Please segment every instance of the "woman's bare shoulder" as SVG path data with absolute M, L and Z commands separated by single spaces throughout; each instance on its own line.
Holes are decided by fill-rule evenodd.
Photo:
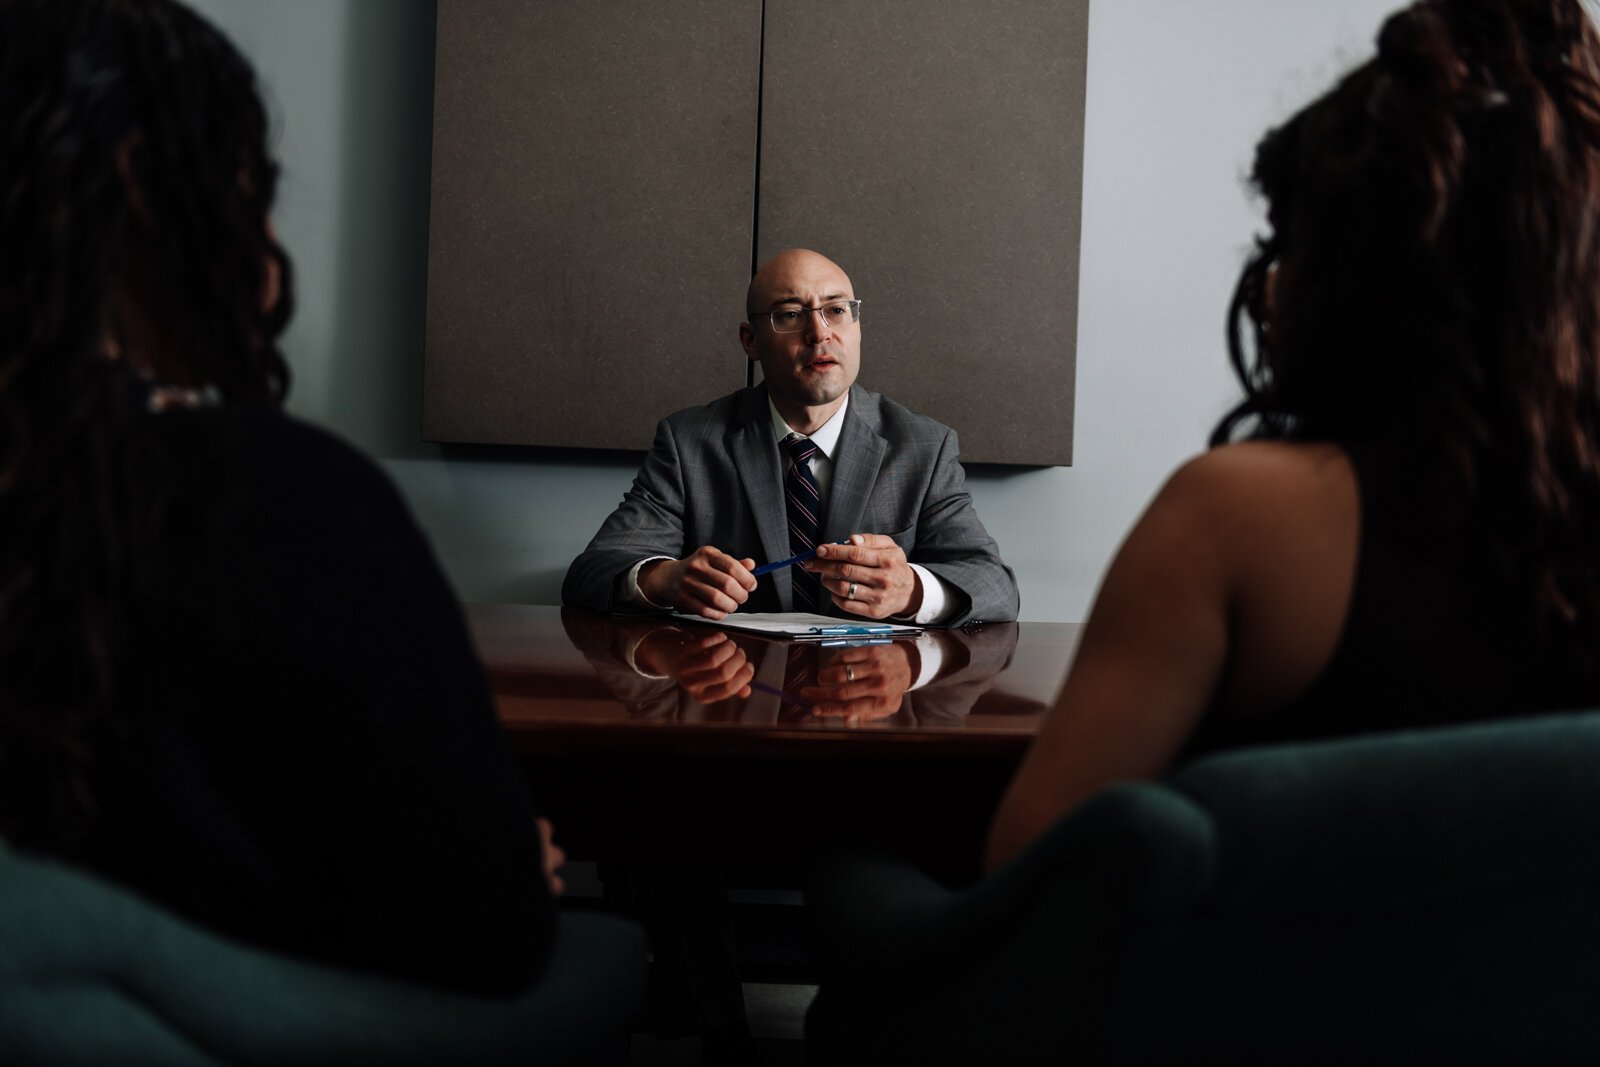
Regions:
M 1062 695 L 1042 725 L 996 819 L 989 855 L 991 866 L 1011 855 L 1063 812 L 1109 781 L 1153 777 L 1169 766 L 1207 711 L 1252 712 L 1279 707 L 1309 686 L 1333 652 L 1348 601 L 1358 533 L 1352 468 L 1339 448 L 1322 445 L 1250 443 L 1217 448 L 1187 462 L 1175 471 L 1120 548 L 1102 584 Z
M 1214 540 L 1237 551 L 1243 548 L 1246 560 L 1253 551 L 1299 535 L 1307 529 L 1338 525 L 1342 516 L 1354 516 L 1357 503 L 1355 472 L 1346 454 L 1336 444 L 1254 441 L 1220 446 L 1190 459 L 1174 471 L 1152 505 L 1149 516 L 1156 521 L 1184 525 L 1198 541 Z
M 1336 444 L 1321 442 L 1245 441 L 1216 447 L 1185 462 L 1172 475 L 1168 486 L 1203 494 L 1208 498 L 1234 502 L 1263 494 L 1292 493 L 1323 493 L 1330 489 L 1354 483 L 1354 471 L 1344 450 Z
M 1290 699 L 1312 681 L 1332 655 L 1349 606 L 1359 553 L 1360 499 L 1355 470 L 1343 448 L 1327 443 L 1247 442 L 1218 447 L 1184 464 L 1162 492 L 1174 500 L 1173 515 L 1197 540 L 1210 545 L 1219 585 L 1226 589 L 1234 628 L 1231 675 L 1225 683 L 1222 703 L 1243 707 L 1268 707 Z

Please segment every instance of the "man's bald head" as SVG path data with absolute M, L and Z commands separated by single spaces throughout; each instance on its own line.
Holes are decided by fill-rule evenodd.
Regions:
M 847 275 L 838 265 L 818 252 L 802 248 L 793 248 L 779 252 L 758 269 L 747 288 L 746 315 L 748 320 L 794 297 L 792 280 L 797 277 L 809 277 L 831 272 L 842 281 L 841 295 L 853 295 L 853 288 Z

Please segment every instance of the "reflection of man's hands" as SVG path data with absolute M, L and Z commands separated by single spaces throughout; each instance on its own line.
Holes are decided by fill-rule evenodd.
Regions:
M 852 534 L 848 544 L 822 544 L 817 547 L 817 558 L 804 564 L 805 569 L 817 574 L 839 608 L 856 615 L 879 619 L 895 615 L 913 615 L 922 604 L 922 591 L 918 576 L 911 568 L 902 549 L 890 537 L 880 534 Z
M 750 696 L 754 668 L 743 650 L 726 634 L 719 632 L 696 636 L 674 627 L 663 627 L 645 636 L 634 651 L 635 662 L 648 673 L 670 677 L 694 700 L 707 704 L 734 697 L 744 698 Z
M 803 687 L 798 694 L 810 703 L 814 716 L 843 719 L 851 723 L 864 723 L 892 716 L 899 711 L 905 693 L 917 675 L 921 663 L 913 642 L 896 641 L 886 645 L 850 647 L 839 650 L 822 650 L 822 662 L 817 674 L 818 685 Z
M 737 559 L 712 546 L 702 546 L 683 560 L 654 560 L 641 568 L 637 577 L 640 592 L 654 604 L 671 606 L 681 612 L 719 620 L 736 611 L 758 584 L 751 572 L 755 565 L 753 559 Z

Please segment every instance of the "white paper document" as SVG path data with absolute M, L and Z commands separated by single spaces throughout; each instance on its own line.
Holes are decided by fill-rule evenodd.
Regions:
M 850 619 L 806 613 L 750 613 L 736 612 L 721 620 L 713 620 L 698 616 L 676 613 L 672 617 L 682 621 L 798 640 L 887 639 L 918 636 L 923 628 L 915 625 L 890 623 L 867 619 Z

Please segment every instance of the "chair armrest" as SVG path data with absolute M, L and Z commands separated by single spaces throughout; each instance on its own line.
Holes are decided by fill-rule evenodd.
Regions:
M 279 955 L 212 934 L 98 876 L 44 859 L 21 856 L 0 845 L 0 1004 L 0 1061 L 21 1049 L 46 1062 L 108 1062 L 141 1058 L 192 1061 L 410 1064 L 580 1061 L 620 1040 L 642 1000 L 646 976 L 646 939 L 638 926 L 610 916 L 569 911 L 558 916 L 552 948 L 539 981 L 523 994 L 479 998 Z
M 806 898 L 831 966 L 844 969 L 854 981 L 910 989 L 938 983 L 1004 942 L 1044 896 L 1052 897 L 1052 911 L 1098 926 L 1115 917 L 1108 909 L 1163 910 L 1182 906 L 1209 887 L 1214 873 L 1214 828 L 1208 815 L 1184 796 L 1152 783 L 1124 783 L 1107 788 L 1067 815 L 1002 869 L 969 888 L 955 891 L 879 848 L 858 843 L 842 844 L 814 864 Z

